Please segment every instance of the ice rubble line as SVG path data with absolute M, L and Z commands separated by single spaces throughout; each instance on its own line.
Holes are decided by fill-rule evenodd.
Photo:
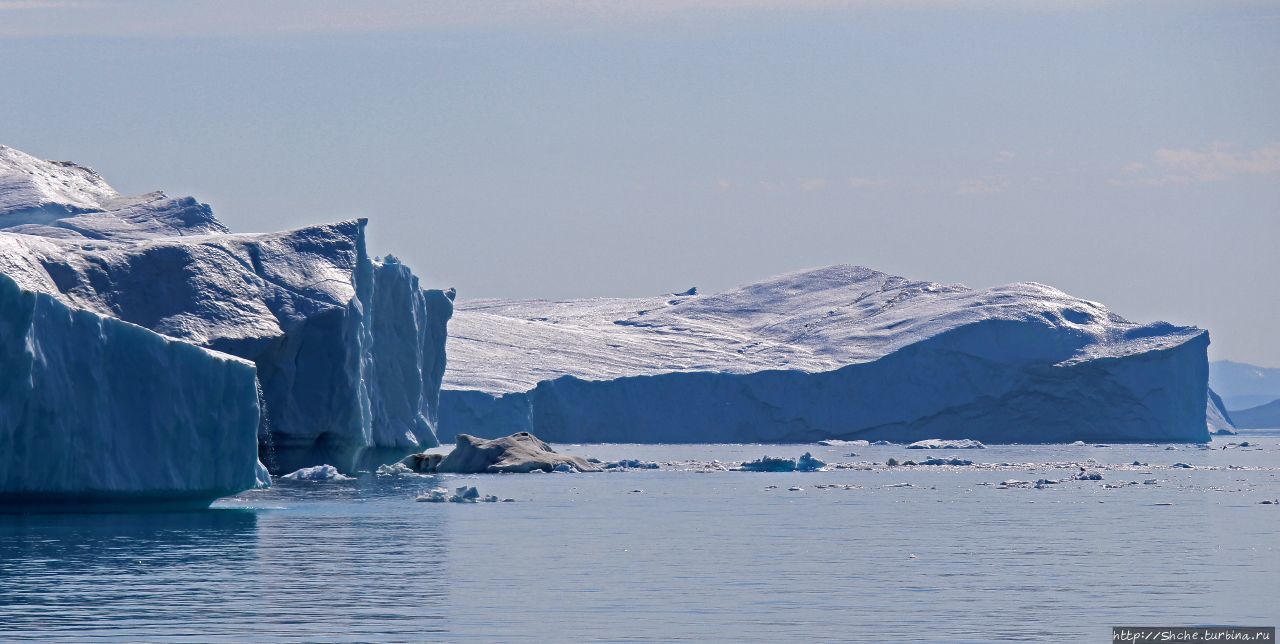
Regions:
M 22 288 L 12 279 L 0 273 L 0 390 L 5 396 L 0 408 L 0 502 L 148 498 L 185 500 L 197 505 L 265 483 L 268 475 L 257 459 L 258 408 L 253 364 L 244 360 L 171 339 L 132 324 L 67 306 L 54 297 Z
M 49 294 L 66 305 L 131 322 L 178 340 L 253 360 L 262 390 L 264 458 L 273 469 L 284 472 L 328 462 L 347 472 L 374 460 L 394 460 L 409 452 L 436 445 L 434 431 L 440 383 L 443 377 L 446 325 L 452 311 L 451 293 L 423 290 L 410 270 L 394 258 L 371 259 L 365 249 L 365 219 L 264 234 L 230 234 L 206 206 L 189 198 L 174 200 L 157 193 L 136 198 L 121 197 L 92 171 L 72 164 L 40 161 L 6 147 L 0 150 L 0 270 L 31 291 Z
M 556 442 L 803 442 L 825 439 L 886 439 L 905 442 L 934 438 L 972 438 L 986 442 L 1206 441 L 1207 332 L 1193 327 L 1128 322 L 1103 307 L 1040 284 L 1026 283 L 978 290 L 909 280 L 856 266 L 835 266 L 781 276 L 720 294 L 631 299 L 480 301 L 460 304 L 451 326 L 450 361 L 441 408 L 441 430 L 495 436 L 522 429 Z

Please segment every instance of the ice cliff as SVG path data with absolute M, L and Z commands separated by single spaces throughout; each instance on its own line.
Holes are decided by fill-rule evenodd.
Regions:
M 160 500 L 197 506 L 265 482 L 266 474 L 257 459 L 258 409 L 253 365 L 247 361 L 177 341 L 129 323 L 68 306 L 51 295 L 23 289 L 12 279 L 0 274 L 0 429 L 0 504 L 26 504 L 56 500 Z
M 395 258 L 371 259 L 366 247 L 364 219 L 263 234 L 232 234 L 216 220 L 207 205 L 154 193 L 138 197 L 119 196 L 94 171 L 66 162 L 47 162 L 0 145 L 0 269 L 19 289 L 78 312 L 150 330 L 161 341 L 190 348 L 190 355 L 225 362 L 228 354 L 248 360 L 251 388 L 237 392 L 235 417 L 253 413 L 262 461 L 275 472 L 328 463 L 348 472 L 373 461 L 389 461 L 434 445 L 439 389 L 443 376 L 446 324 L 452 312 L 452 294 L 422 289 L 416 276 Z M 140 404 L 140 398 L 98 399 L 106 408 Z M 188 403 L 187 399 L 154 397 L 148 409 Z M 0 436 L 27 430 L 22 425 L 0 425 Z M 0 390 L 0 405 L 11 406 L 14 392 Z M 4 351 L 12 351 L 21 336 L 6 336 Z M 97 431 L 125 432 L 121 425 L 102 425 Z M 152 383 L 158 393 L 170 384 Z M 76 335 L 65 342 L 87 342 Z
M 806 442 L 824 439 L 881 439 L 906 442 L 934 438 L 970 438 L 989 443 L 1099 441 L 1207 441 L 1207 331 L 1164 323 L 1134 324 L 1097 305 L 1035 282 L 980 289 L 915 281 L 856 266 L 834 266 L 777 277 L 715 295 L 682 294 L 639 299 L 527 300 L 478 300 L 459 304 L 451 325 L 450 360 L 441 406 L 442 440 L 458 432 L 490 437 L 526 430 L 553 442 Z

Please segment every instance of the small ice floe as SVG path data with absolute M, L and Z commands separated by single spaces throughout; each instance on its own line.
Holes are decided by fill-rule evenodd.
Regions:
M 1171 502 L 1158 502 L 1153 504 L 1153 505 L 1158 506 L 1171 506 L 1175 505 Z
M 1085 442 L 1081 440 L 1074 441 L 1076 442 L 1071 443 L 1072 446 L 1084 446 Z
M 1130 464 L 1133 466 L 1145 466 L 1148 465 L 1137 460 L 1135 460 Z
M 882 487 L 886 488 L 901 488 L 916 487 L 910 483 L 897 483 L 895 484 L 889 484 Z
M 1156 485 L 1158 484 L 1158 480 L 1156 479 L 1145 479 L 1143 482 L 1144 485 Z
M 342 474 L 332 465 L 324 464 L 311 467 L 302 468 L 293 472 L 280 477 L 281 480 L 323 482 L 326 481 L 346 481 L 353 480 L 353 478 Z
M 862 447 L 869 446 L 870 442 L 866 440 L 850 440 L 829 439 L 825 440 L 821 440 L 816 443 L 819 445 L 832 447 L 837 446 L 858 446 Z
M 1280 505 L 1280 500 L 1262 500 L 1259 504 L 1266 505 Z
M 789 491 L 795 492 L 798 491 L 804 491 L 804 488 L 797 486 L 793 486 L 789 488 Z
M 1086 470 L 1085 468 L 1081 468 L 1079 472 L 1072 477 L 1074 480 L 1089 481 L 1099 481 L 1103 480 L 1103 476 L 1101 472 L 1096 470 Z
M 894 443 L 884 440 L 878 440 L 870 444 L 877 446 L 886 446 L 893 445 Z
M 462 486 L 457 488 L 451 496 L 444 487 L 436 487 L 416 497 L 416 501 L 423 502 L 441 503 L 445 502 L 460 503 L 496 502 L 500 499 L 494 495 L 481 496 L 475 486 Z M 503 499 L 504 502 L 515 501 L 512 499 Z
M 796 472 L 801 471 L 805 472 L 818 471 L 826 467 L 825 463 L 813 457 L 810 453 L 806 452 L 798 459 L 779 458 L 766 456 L 758 460 L 743 463 L 737 470 L 741 471 L 764 472 Z
M 623 460 L 607 462 L 601 466 L 606 470 L 644 469 L 660 469 L 659 463 L 642 461 L 636 459 L 621 459 Z
M 1035 489 L 1044 489 L 1049 486 L 1058 484 L 1062 481 L 1058 480 L 1044 479 L 1043 478 L 1037 480 L 1034 485 Z
M 978 441 L 970 439 L 929 439 L 920 441 L 907 445 L 907 449 L 984 449 L 985 445 Z
M 908 555 L 908 559 L 915 559 L 919 558 L 913 553 L 912 553 Z
M 1177 451 L 1180 449 L 1179 447 L 1170 445 L 1172 446 L 1168 446 L 1164 447 L 1165 451 Z
M 1014 479 L 1010 479 L 1002 482 L 996 487 L 999 489 L 1004 489 L 1028 487 L 1033 484 L 1029 481 L 1020 480 Z
M 1107 483 L 1102 486 L 1105 489 L 1118 489 L 1134 485 L 1138 485 L 1138 483 L 1134 481 L 1124 481 L 1117 483 Z
M 1095 444 L 1094 447 L 1097 448 L 1109 448 L 1110 446 L 1106 444 Z
M 968 466 L 973 465 L 973 460 L 954 458 L 934 458 L 930 458 L 920 462 L 919 465 L 940 466 Z
M 380 477 L 406 475 L 417 475 L 412 469 L 403 463 L 397 462 L 395 463 L 382 465 L 377 468 L 375 475 Z
M 1181 462 L 1177 462 L 1170 466 L 1173 468 L 1186 469 L 1191 469 L 1194 467 L 1186 463 Z

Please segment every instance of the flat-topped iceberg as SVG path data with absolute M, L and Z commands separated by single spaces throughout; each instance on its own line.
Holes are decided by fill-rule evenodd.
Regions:
M 150 330 L 163 340 L 185 346 L 217 363 L 236 355 L 250 385 L 223 404 L 240 406 L 227 418 L 253 417 L 262 461 L 278 473 L 328 463 L 344 473 L 436 445 L 435 428 L 439 387 L 443 377 L 446 325 L 452 310 L 452 292 L 423 290 L 410 270 L 392 256 L 381 260 L 368 256 L 364 219 L 263 234 L 230 234 L 208 207 L 189 198 L 172 199 L 159 192 L 134 198 L 119 195 L 94 171 L 67 162 L 47 162 L 0 145 L 0 270 L 22 291 L 44 296 L 72 310 Z M 103 399 L 98 414 L 81 411 L 83 431 L 128 432 L 124 425 L 93 425 L 95 418 L 144 413 L 155 408 L 194 404 L 183 397 Z M 0 390 L 0 405 L 12 404 L 12 390 Z M 173 385 L 142 382 L 159 393 Z M 219 455 L 190 453 L 187 462 Z M 75 341 L 91 346 L 96 339 L 76 336 Z M 4 426 L 0 433 L 24 429 Z M 185 378 L 182 371 L 164 378 Z M 91 378 L 80 386 L 97 386 Z
M 989 443 L 1036 442 L 1206 441 L 1207 331 L 1192 327 L 1132 323 L 1096 304 L 1041 284 L 1023 283 L 983 289 L 914 281 L 855 266 L 835 266 L 777 277 L 715 295 L 686 294 L 638 299 L 599 298 L 576 300 L 477 300 L 457 305 L 439 423 L 442 432 L 495 436 L 523 429 L 557 442 L 809 442 L 832 439 L 912 441 L 969 438 Z

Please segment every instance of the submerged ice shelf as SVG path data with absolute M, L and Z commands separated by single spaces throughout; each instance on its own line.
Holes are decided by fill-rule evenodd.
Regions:
M 823 439 L 912 441 L 936 438 L 970 438 L 989 443 L 1207 441 L 1207 331 L 1193 327 L 1131 323 L 1101 306 L 1041 284 L 1023 283 L 984 289 L 909 280 L 858 266 L 834 266 L 777 277 L 715 295 L 682 294 L 638 299 L 597 298 L 580 300 L 479 300 L 459 303 L 451 326 L 450 363 L 442 395 L 440 427 L 444 437 L 458 432 L 490 437 L 526 430 L 554 442 L 809 442 Z
M 280 233 L 230 234 L 208 207 L 190 198 L 172 199 L 159 192 L 133 198 L 119 195 L 94 171 L 67 162 L 48 162 L 0 145 L 0 271 L 12 288 L 46 307 L 61 306 L 72 318 L 101 320 L 103 328 L 128 328 L 131 338 L 149 337 L 186 361 L 166 374 L 148 367 L 147 340 L 113 341 L 107 346 L 120 363 L 103 367 L 111 373 L 86 372 L 80 387 L 111 389 L 94 378 L 139 378 L 138 389 L 155 395 L 98 398 L 99 410 L 50 406 L 47 421 L 73 432 L 106 436 L 121 460 L 136 468 L 178 469 L 173 453 L 144 451 L 148 431 L 116 421 L 150 413 L 177 429 L 172 441 L 196 431 L 201 440 L 188 439 L 182 460 L 198 486 L 202 469 L 255 470 L 260 447 L 263 463 L 282 473 L 326 463 L 348 472 L 369 463 L 391 461 L 434 444 L 438 392 L 443 375 L 446 325 L 452 311 L 452 292 L 422 290 L 417 277 L 395 258 L 372 259 L 366 250 L 365 219 L 320 225 Z M 26 337 L 48 337 L 66 330 L 46 316 L 24 322 L 20 312 L 6 310 L 0 324 L 27 328 L 26 335 L 5 335 L 0 351 L 20 354 Z M 195 449 L 227 432 L 238 432 L 251 423 L 256 448 L 228 464 L 229 451 Z M 2 491 L 24 490 L 37 463 L 17 463 L 17 452 L 0 455 Z M 220 369 L 240 370 L 240 388 L 210 389 L 207 402 L 193 390 Z M 68 353 L 90 353 L 110 339 L 75 331 L 60 339 Z M 0 445 L 31 438 L 32 422 L 8 419 L 0 427 Z M 6 410 L 22 407 L 19 389 L 2 390 Z M 64 366 L 52 365 L 46 377 L 70 381 L 81 376 L 55 372 Z M 137 488 L 158 490 L 141 471 L 134 476 Z M 253 484 L 253 478 L 239 477 L 228 492 Z

